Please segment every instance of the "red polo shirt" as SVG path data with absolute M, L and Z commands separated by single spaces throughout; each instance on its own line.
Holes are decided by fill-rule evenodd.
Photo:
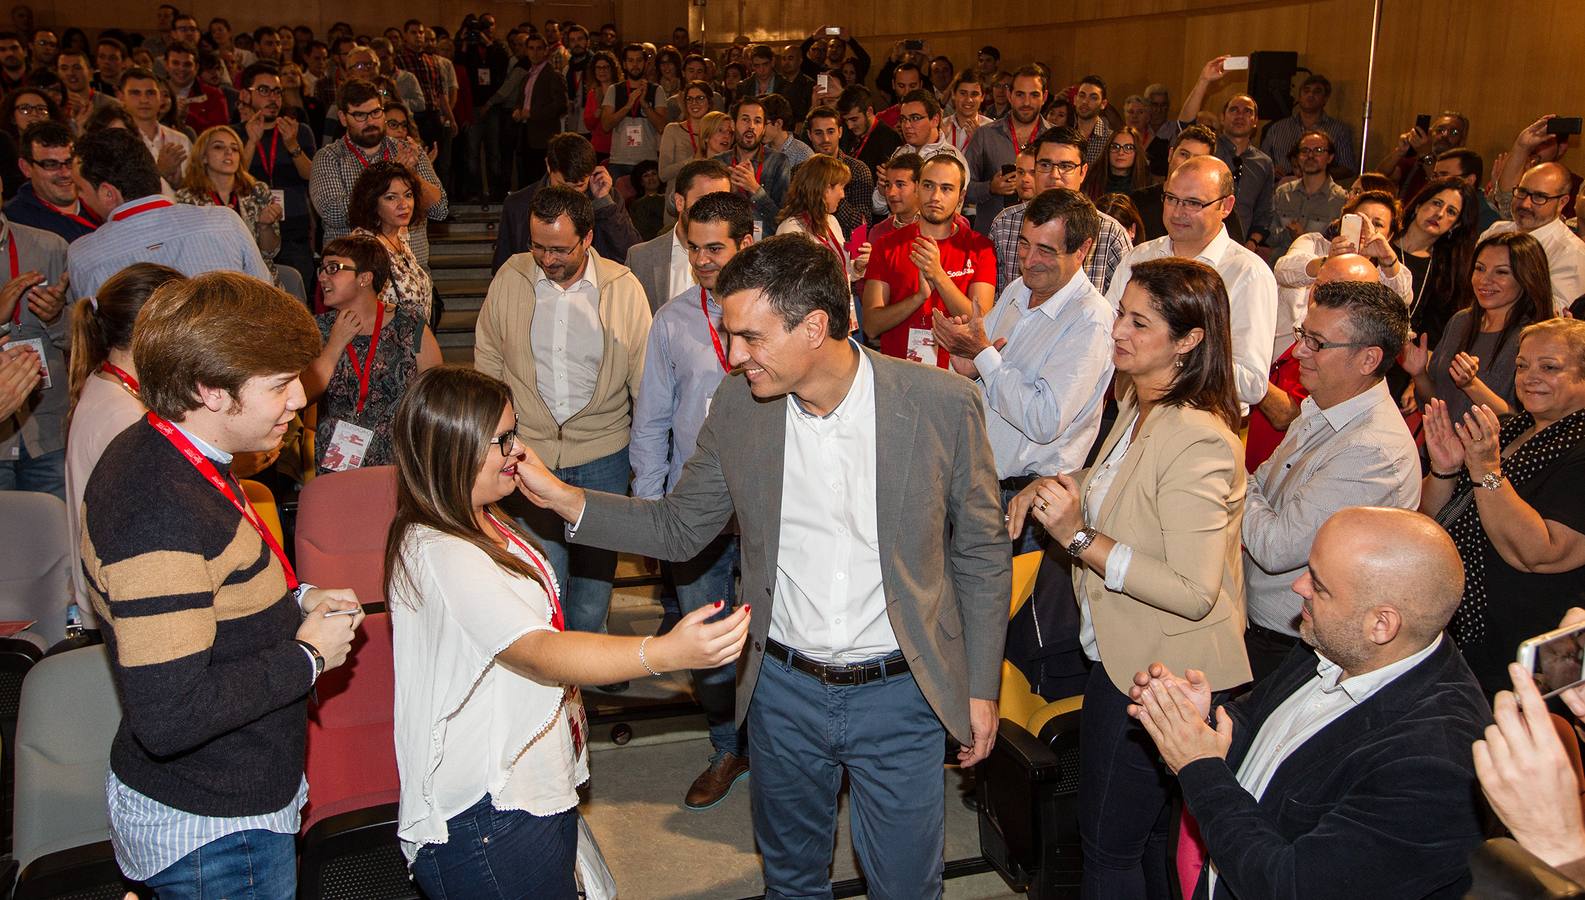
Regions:
M 938 241 L 942 266 L 955 286 L 966 295 L 973 283 L 996 284 L 996 258 L 993 246 L 987 238 L 960 223 L 952 236 Z M 919 288 L 919 270 L 908 258 L 912 243 L 919 233 L 919 225 L 917 221 L 888 235 L 878 243 L 872 243 L 872 254 L 866 272 L 866 279 L 886 282 L 890 291 L 889 303 L 897 303 L 913 295 Z M 932 292 L 914 314 L 879 337 L 882 353 L 899 358 L 910 358 L 910 343 L 914 343 L 913 356 L 919 357 L 921 335 L 910 335 L 918 329 L 927 332 L 933 327 L 932 311 L 945 308 L 938 293 Z M 944 369 L 948 363 L 948 353 L 938 348 L 934 362 Z

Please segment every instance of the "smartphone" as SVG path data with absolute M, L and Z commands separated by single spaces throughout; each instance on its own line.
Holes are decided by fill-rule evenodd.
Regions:
M 1421 114 L 1416 116 L 1415 127 L 1422 132 L 1429 134 L 1431 119 L 1430 114 Z
M 1582 134 L 1582 117 L 1554 117 L 1547 122 L 1547 134 L 1552 135 L 1564 136 Z
M 822 92 L 829 91 L 829 75 L 826 73 L 820 73 L 817 77 L 817 89 Z
M 1360 243 L 1363 226 L 1363 218 L 1359 214 L 1349 213 L 1342 216 L 1341 221 L 1340 236 L 1357 251 Z
M 1231 56 L 1223 61 L 1223 71 L 1246 70 L 1249 68 L 1249 56 Z
M 841 31 L 840 27 L 829 26 L 824 29 L 825 34 L 832 36 L 840 35 Z
M 1581 651 L 1585 643 L 1585 622 L 1560 628 L 1523 641 L 1518 647 L 1518 661 L 1533 677 L 1543 697 L 1549 698 L 1566 689 L 1585 682 L 1585 653 Z
M 1000 169 L 1000 173 L 1003 177 L 1016 173 L 1017 169 L 1016 165 L 1012 164 L 1003 164 Z
M 904 41 L 904 49 L 912 51 L 922 51 L 924 48 L 924 43 L 922 40 L 914 39 L 912 40 Z

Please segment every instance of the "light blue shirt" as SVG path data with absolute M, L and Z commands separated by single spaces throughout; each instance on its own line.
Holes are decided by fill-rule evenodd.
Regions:
M 147 211 L 115 222 L 114 215 L 139 205 L 165 199 L 156 194 L 127 201 L 112 211 L 110 219 L 96 231 L 81 237 L 69 245 L 66 259 L 73 299 L 96 295 L 104 282 L 127 266 L 141 261 L 166 265 L 190 277 L 213 271 L 238 271 L 271 284 L 272 278 L 259 251 L 256 240 L 235 212 L 228 207 L 176 204 Z
M 698 433 L 707 415 L 710 402 L 726 373 L 711 338 L 710 326 L 720 332 L 722 312 L 713 295 L 708 297 L 709 325 L 700 306 L 700 287 L 687 288 L 656 311 L 647 341 L 646 362 L 634 408 L 628 455 L 634 474 L 633 496 L 650 500 L 664 495 L 677 481 L 686 462 L 695 450 Z M 724 353 L 727 340 L 720 338 Z

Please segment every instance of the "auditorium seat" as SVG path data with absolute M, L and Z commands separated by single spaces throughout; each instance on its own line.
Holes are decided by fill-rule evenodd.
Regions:
M 249 503 L 278 543 L 284 540 L 279 508 L 272 492 L 265 484 L 249 479 L 242 479 L 240 482 Z
M 386 534 L 395 512 L 395 468 L 387 465 L 323 475 L 306 484 L 300 495 L 296 524 L 295 564 L 301 581 L 329 588 L 351 587 L 365 605 L 384 603 L 383 577 Z
M 66 608 L 70 594 L 69 574 L 71 562 L 70 539 L 65 504 L 53 495 L 28 491 L 2 491 L 0 495 L 0 620 L 37 621 L 19 636 L 34 643 L 42 652 L 65 637 Z

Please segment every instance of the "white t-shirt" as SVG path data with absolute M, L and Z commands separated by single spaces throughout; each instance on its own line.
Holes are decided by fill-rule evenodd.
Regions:
M 494 808 L 548 816 L 570 809 L 578 804 L 576 788 L 589 778 L 585 737 L 575 739 L 570 719 L 583 719 L 577 692 L 559 684 L 543 684 L 496 663 L 496 656 L 529 632 L 553 630 L 549 597 L 536 581 L 503 571 L 482 550 L 458 538 L 419 525 L 403 540 L 401 556 L 411 580 L 395 578 L 390 605 L 395 675 L 395 743 L 400 782 L 398 835 L 410 865 L 422 845 L 448 841 L 447 820 L 490 794 Z M 550 569 L 543 559 L 511 543 L 511 553 Z

